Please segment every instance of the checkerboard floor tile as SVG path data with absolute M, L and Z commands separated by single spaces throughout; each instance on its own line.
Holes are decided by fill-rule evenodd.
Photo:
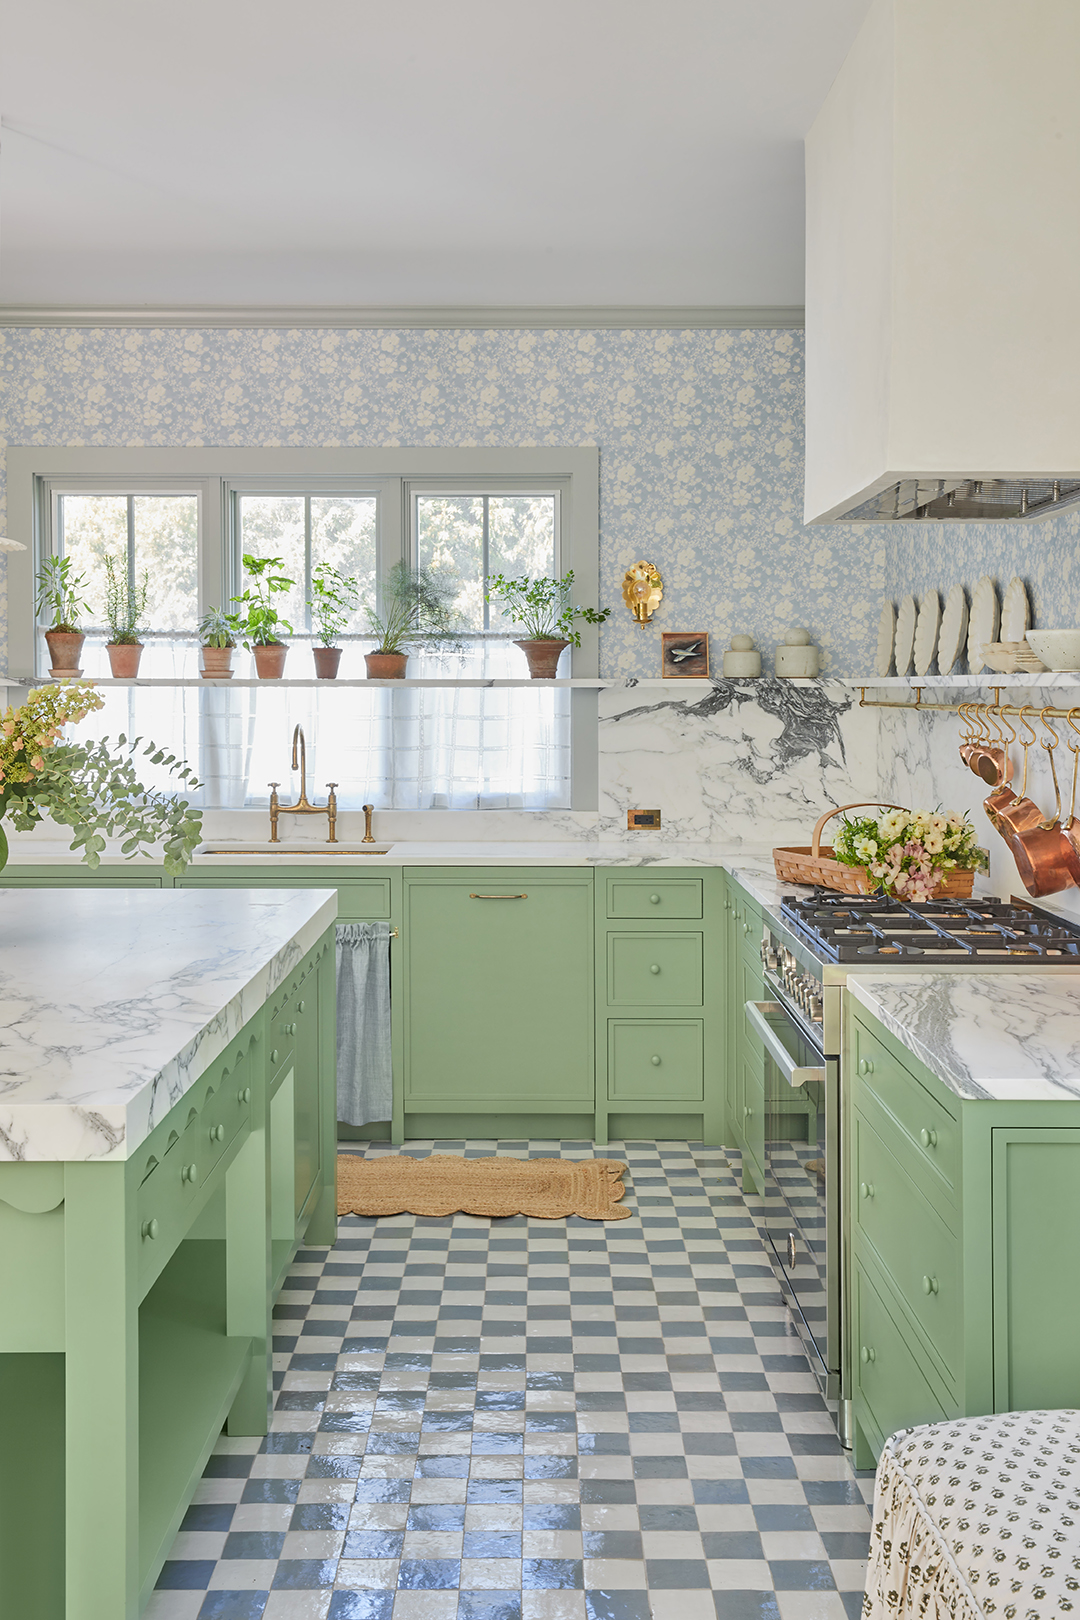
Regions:
M 372 1144 L 366 1157 L 392 1152 L 580 1158 L 598 1154 L 627 1161 L 629 1219 L 620 1222 L 344 1217 L 334 1248 L 299 1252 L 274 1312 L 275 1411 L 268 1436 L 219 1440 L 146 1612 L 147 1620 L 823 1620 L 858 1620 L 874 1481 L 853 1474 L 766 1261 L 758 1233 L 759 1207 L 740 1193 L 736 1156 L 689 1142 L 624 1142 L 597 1151 L 590 1142 L 530 1141 L 409 1143 L 403 1151 Z

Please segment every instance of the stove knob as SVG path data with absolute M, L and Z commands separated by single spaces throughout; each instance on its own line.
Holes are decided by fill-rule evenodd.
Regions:
M 823 1002 L 820 996 L 812 996 L 810 1002 L 809 1008 L 811 1020 L 816 1023 L 823 1023 Z

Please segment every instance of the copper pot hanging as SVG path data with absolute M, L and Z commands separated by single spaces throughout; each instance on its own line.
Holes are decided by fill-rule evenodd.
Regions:
M 1046 750 L 1055 792 L 1055 814 L 1022 831 L 1012 831 L 1006 838 L 1023 885 L 1033 897 L 1047 896 L 1077 885 L 1076 868 L 1076 851 L 1063 831 L 1061 819 L 1062 803 L 1054 756 L 1059 739 L 1046 719 L 1045 709 L 1041 717 L 1044 726 L 1051 734 L 1053 741 L 1041 740 L 1041 746 Z

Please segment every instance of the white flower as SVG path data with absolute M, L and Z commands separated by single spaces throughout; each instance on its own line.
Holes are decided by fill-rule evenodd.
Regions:
M 878 852 L 876 842 L 868 838 L 864 837 L 855 841 L 854 851 L 857 857 L 864 862 L 874 859 Z
M 924 847 L 929 854 L 938 854 L 942 853 L 944 846 L 943 840 L 939 833 L 935 831 L 929 831 L 923 839 Z

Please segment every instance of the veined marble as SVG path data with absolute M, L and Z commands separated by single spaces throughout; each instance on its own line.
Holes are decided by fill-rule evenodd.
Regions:
M 974 974 L 959 972 L 847 976 L 847 990 L 929 1069 L 961 1098 L 989 1100 L 1059 1100 L 1080 1097 L 1080 971 L 1045 969 L 1038 973 Z
M 335 891 L 268 891 L 17 889 L 0 892 L 0 1160 L 125 1160 L 214 1061 L 333 922 L 337 913 Z

